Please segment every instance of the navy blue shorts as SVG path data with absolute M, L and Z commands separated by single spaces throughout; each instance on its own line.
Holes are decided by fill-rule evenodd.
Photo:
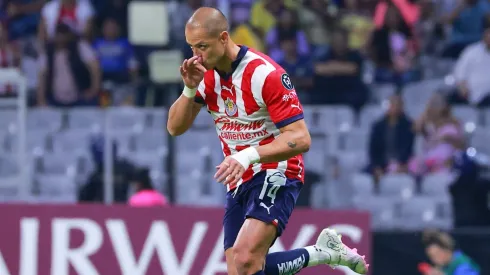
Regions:
M 269 224 L 274 224 L 277 229 L 277 237 L 281 236 L 286 226 L 294 208 L 303 184 L 299 179 L 287 179 L 283 173 L 277 170 L 268 170 L 257 173 L 250 181 L 242 184 L 235 195 L 233 190 L 227 193 L 226 202 L 225 213 L 223 221 L 224 231 L 224 247 L 225 251 L 229 248 L 233 247 L 238 234 L 244 222 L 247 218 L 253 218 Z

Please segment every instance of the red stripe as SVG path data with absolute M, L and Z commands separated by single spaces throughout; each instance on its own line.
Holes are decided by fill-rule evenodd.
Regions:
M 276 163 L 268 163 L 262 164 L 261 170 L 272 169 L 276 169 L 278 166 L 278 162 L 274 162 Z M 270 143 L 275 140 L 275 139 L 274 135 L 271 135 L 264 139 L 259 142 L 259 146 L 262 146 Z
M 219 109 L 217 101 L 217 94 L 215 91 L 215 77 L 214 70 L 210 70 L 205 73 L 204 79 L 205 89 L 205 94 L 206 104 L 208 105 L 208 109 L 211 111 L 215 112 L 219 112 Z
M 220 83 L 221 87 L 225 87 L 226 89 L 221 88 L 220 96 L 225 104 L 225 112 L 228 116 L 233 117 L 238 117 L 238 111 L 236 103 L 236 92 L 234 91 L 234 87 L 232 83 L 231 78 L 228 80 L 226 80 L 222 78 L 220 78 Z M 233 103 L 234 107 L 236 110 L 234 114 L 228 115 L 228 112 L 226 112 L 228 109 L 227 100 L 231 100 Z M 229 89 L 233 91 L 234 92 L 230 92 L 228 89 Z
M 258 55 L 265 60 L 273 65 L 275 69 L 281 69 L 283 68 L 279 65 L 267 55 L 254 49 L 248 49 L 252 52 Z
M 224 152 L 225 156 L 230 156 L 231 154 L 231 150 L 227 143 L 225 141 L 221 136 L 218 136 L 222 144 L 223 150 L 223 154 Z
M 242 88 L 242 98 L 244 103 L 246 114 L 250 115 L 259 110 L 260 108 L 254 98 L 252 90 L 252 77 L 255 70 L 258 66 L 266 64 L 262 59 L 254 59 L 248 63 L 244 70 L 242 77 L 241 90 Z

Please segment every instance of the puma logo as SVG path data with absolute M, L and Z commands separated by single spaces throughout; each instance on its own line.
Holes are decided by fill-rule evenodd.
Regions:
M 270 209 L 275 205 L 272 204 L 271 206 L 267 207 L 265 203 L 261 202 L 260 205 L 260 206 L 264 207 L 267 211 L 270 216 Z
M 301 110 L 300 106 L 295 104 L 291 104 L 292 109 L 293 108 L 297 108 L 297 109 Z
M 221 86 L 221 89 L 227 91 L 229 91 L 233 96 L 233 92 L 232 88 L 229 88 L 225 86 Z

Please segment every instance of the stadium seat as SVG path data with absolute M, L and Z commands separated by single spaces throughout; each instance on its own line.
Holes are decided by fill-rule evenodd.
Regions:
M 2 155 L 4 154 L 0 155 L 0 177 L 7 177 L 16 176 L 19 172 L 19 168 L 16 162 L 15 155 Z
M 329 106 L 304 106 L 304 119 L 308 126 L 311 133 L 316 134 L 314 133 L 327 134 L 338 131 L 337 130 L 335 107 Z
M 367 152 L 368 148 L 369 136 L 369 132 L 365 129 L 358 128 L 354 128 L 342 135 L 345 135 L 345 137 L 340 136 L 341 141 L 340 146 L 343 151 L 356 151 Z M 342 144 L 342 138 L 344 142 L 344 144 Z
M 443 172 L 441 173 L 435 173 L 429 174 L 425 176 L 422 182 L 422 193 L 426 195 L 439 196 L 446 196 L 449 192 L 448 188 L 450 184 L 454 181 L 454 175 L 447 173 Z
M 26 134 L 27 148 L 29 154 L 39 149 L 44 149 L 46 146 L 46 138 L 49 132 L 45 130 L 37 129 L 39 130 L 31 130 L 29 128 Z M 17 133 L 5 133 L 2 138 L 1 143 L 1 151 L 8 153 L 13 153 L 17 152 L 19 143 L 19 139 Z
M 335 106 L 335 118 L 337 127 L 344 127 L 348 126 L 349 127 L 353 127 L 356 122 L 355 114 L 354 113 L 351 107 L 347 106 Z
M 382 102 L 383 100 L 387 100 L 390 96 L 394 94 L 396 90 L 396 87 L 392 84 L 376 84 L 370 86 L 370 90 L 372 91 L 374 99 L 379 102 Z
M 132 147 L 134 144 L 134 150 L 139 151 L 154 151 L 163 148 L 167 148 L 167 141 L 168 133 L 162 128 L 155 128 L 153 129 L 144 131 L 139 134 L 131 135 L 129 140 L 130 144 L 129 147 Z
M 414 179 L 410 176 L 405 174 L 389 174 L 382 177 L 380 181 L 380 193 L 386 195 L 391 195 L 399 198 L 403 198 L 408 199 L 413 195 L 415 188 L 415 183 Z
M 359 126 L 364 129 L 370 129 L 374 123 L 375 122 L 381 118 L 384 114 L 384 112 L 383 108 L 379 105 L 368 105 L 362 109 L 360 115 L 360 121 Z
M 107 110 L 107 114 L 109 117 L 110 128 L 115 130 L 120 129 L 132 130 L 135 129 L 144 128 L 146 116 L 144 110 L 139 108 L 127 107 L 114 107 L 116 108 L 111 108 Z
M 145 110 L 147 118 L 147 125 L 149 128 L 157 130 L 160 129 L 166 132 L 167 132 L 166 128 L 168 111 L 166 108 L 161 107 L 159 108 L 149 108 Z
M 89 150 L 90 146 L 90 137 L 91 133 L 87 131 L 83 130 L 75 130 L 71 131 L 65 131 L 55 134 L 47 138 L 51 139 L 51 143 L 47 145 L 52 148 L 54 152 L 83 152 Z
M 0 113 L 0 125 L 1 129 L 8 129 L 9 126 L 13 124 L 16 124 L 17 118 L 18 116 L 16 111 L 14 110 L 1 110 Z
M 417 230 L 425 228 L 434 225 L 434 221 L 436 218 L 436 205 L 434 201 L 430 198 L 426 197 L 416 197 L 418 196 L 412 198 L 401 203 L 400 208 L 400 216 L 397 217 L 398 225 L 399 229 L 412 230 Z
M 27 128 L 29 131 L 38 129 L 46 131 L 57 131 L 61 129 L 62 125 L 62 115 L 60 110 L 54 109 L 40 108 L 36 108 L 28 111 L 27 116 Z
M 123 156 L 129 161 L 140 167 L 152 169 L 152 170 L 165 171 L 167 158 L 167 151 L 163 150 L 159 151 L 157 150 L 152 152 L 148 151 L 139 151 L 133 152 L 126 156 Z
M 455 117 L 460 121 L 463 126 L 467 123 L 474 123 L 476 126 L 479 122 L 479 116 L 478 111 L 474 108 L 470 106 L 461 106 L 457 105 L 459 106 L 453 106 L 452 108 L 452 112 Z
M 371 196 L 374 192 L 374 181 L 372 176 L 366 173 L 356 173 L 351 177 L 351 181 L 352 189 L 353 193 L 361 197 L 362 196 Z
M 57 195 L 76 194 L 77 188 L 74 178 L 69 176 L 63 175 L 39 175 L 35 177 L 35 181 L 38 186 L 40 194 L 45 195 Z
M 222 151 L 221 145 L 215 129 L 197 130 L 191 129 L 184 134 L 178 137 L 174 137 L 176 146 L 176 151 L 179 152 L 191 151 L 192 152 L 197 152 L 203 148 L 207 147 L 210 150 L 215 150 Z
M 470 141 L 470 145 L 476 149 L 478 153 L 490 154 L 490 133 L 489 128 L 485 127 L 477 127 L 471 136 Z
M 307 169 L 311 169 L 313 171 L 322 175 L 326 175 L 327 165 L 327 157 L 330 150 L 328 150 L 327 136 L 313 135 L 312 138 L 310 149 L 307 153 L 304 154 L 304 163 L 307 164 Z
M 216 129 L 215 128 L 215 125 L 212 116 L 208 113 L 206 108 L 204 106 L 200 111 L 193 124 L 193 128 L 200 128 L 198 129 L 204 128 L 208 128 L 212 130 Z M 217 132 L 215 131 L 214 131 L 215 133 Z
M 353 204 L 356 209 L 365 210 L 369 211 L 371 213 L 371 217 L 372 227 L 375 229 L 392 229 L 395 225 L 395 218 L 397 207 L 397 201 L 394 197 L 372 196 L 358 195 L 353 198 Z
M 73 108 L 68 111 L 68 126 L 70 129 L 79 130 L 83 129 L 90 130 L 97 126 L 100 127 L 105 124 L 105 113 L 102 109 L 98 108 Z
M 367 152 L 358 150 L 359 151 L 344 151 L 340 152 L 337 156 L 339 161 L 339 164 L 343 170 L 344 171 L 348 173 L 355 172 L 362 170 L 367 165 L 368 161 Z
M 34 172 L 37 174 L 66 176 L 67 175 L 76 175 L 76 168 L 77 160 L 76 156 L 63 152 L 64 153 L 50 154 L 45 154 L 39 157 L 34 159 L 35 164 L 34 168 Z
M 178 204 L 189 205 L 196 205 L 195 202 L 198 201 L 201 194 L 201 188 L 202 182 L 205 178 L 197 171 L 187 171 L 187 174 L 179 174 L 176 179 L 176 201 Z
M 437 79 L 433 79 L 425 80 L 418 82 L 411 83 L 405 86 L 402 97 L 407 105 L 418 104 L 422 106 L 425 106 L 433 94 L 438 91 L 445 86 L 444 80 L 442 77 Z

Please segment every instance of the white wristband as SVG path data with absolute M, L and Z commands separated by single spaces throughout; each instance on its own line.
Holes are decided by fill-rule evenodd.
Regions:
M 260 156 L 257 150 L 253 147 L 249 147 L 231 156 L 233 158 L 237 161 L 246 169 L 252 164 L 256 163 L 260 161 Z
M 195 97 L 197 92 L 197 88 L 192 89 L 187 87 L 188 86 L 185 86 L 182 93 L 183 95 L 189 98 L 193 98 Z

